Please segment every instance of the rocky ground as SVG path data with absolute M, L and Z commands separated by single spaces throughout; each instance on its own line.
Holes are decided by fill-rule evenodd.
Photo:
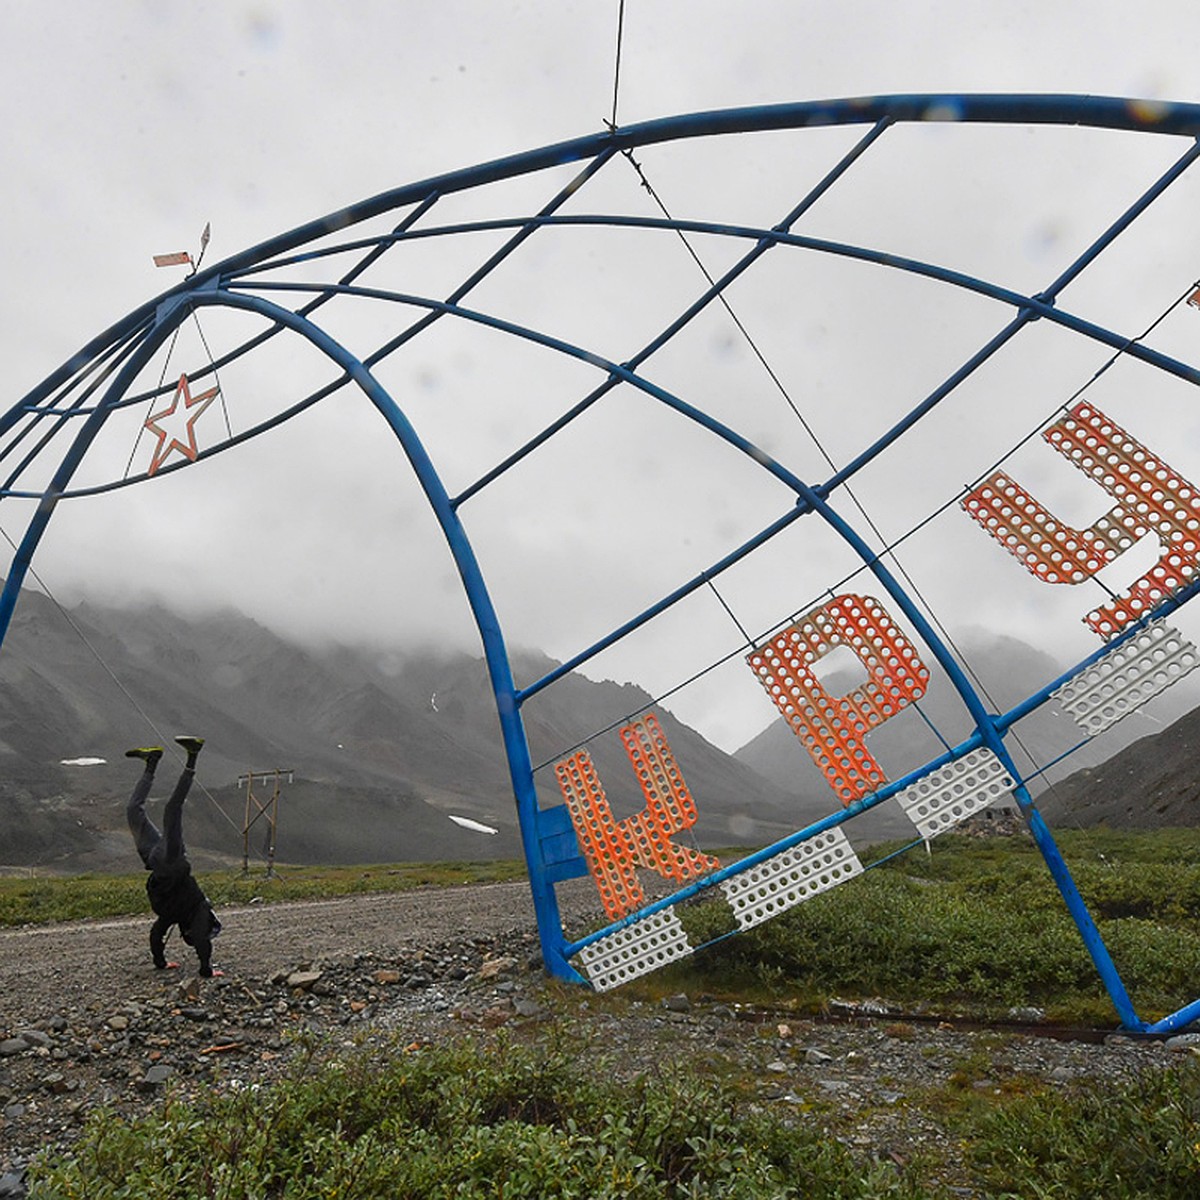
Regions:
M 591 1039 L 631 1072 L 686 1060 L 705 1073 L 737 1074 L 766 1102 L 811 1112 L 864 1157 L 902 1162 L 927 1148 L 952 1149 L 954 1136 L 936 1099 L 953 1091 L 995 1095 L 1021 1081 L 1099 1078 L 1118 1087 L 1134 1073 L 1159 1068 L 1192 1049 L 1193 1037 L 1150 1041 L 1116 1037 L 1067 1041 L 1013 1031 L 976 1031 L 906 1018 L 879 1002 L 835 1007 L 834 1020 L 799 1019 L 680 994 L 655 1003 L 631 1001 L 620 992 L 599 996 L 549 982 L 539 968 L 528 889 L 523 883 L 226 909 L 216 962 L 225 975 L 201 981 L 187 946 L 170 945 L 183 964 L 177 971 L 153 971 L 146 944 L 147 918 L 0 930 L 0 1197 L 24 1195 L 24 1166 L 39 1149 L 68 1148 L 88 1113 L 102 1104 L 126 1115 L 153 1109 L 167 1092 L 188 1094 L 270 1081 L 313 1039 L 333 1047 L 365 1036 L 424 1043 L 464 1036 L 486 1039 L 501 1027 L 532 1037 L 565 1031 Z

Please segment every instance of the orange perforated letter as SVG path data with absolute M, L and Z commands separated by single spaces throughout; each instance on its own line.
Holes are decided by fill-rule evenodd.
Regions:
M 925 693 L 929 675 L 915 648 L 876 601 L 866 596 L 841 595 L 815 610 L 746 657 L 749 665 L 845 805 L 876 790 L 887 778 L 865 745 L 866 734 Z M 867 681 L 840 698 L 828 693 L 811 666 L 839 645 L 849 648 L 856 655 L 869 675 Z
M 659 724 L 652 714 L 624 726 L 620 733 L 646 802 L 645 810 L 617 822 L 589 754 L 583 749 L 556 764 L 556 777 L 605 908 L 611 917 L 620 917 L 639 908 L 646 900 L 635 870 L 639 865 L 681 882 L 719 866 L 719 860 L 671 842 L 672 835 L 693 826 L 699 814 Z
M 962 499 L 963 507 L 980 525 L 1039 578 L 1052 583 L 1078 583 L 1090 578 L 1149 532 L 1155 533 L 1164 551 L 1156 565 L 1133 584 L 1127 592 L 1087 614 L 1086 623 L 1105 639 L 1111 638 L 1193 578 L 1200 555 L 1200 500 L 1193 486 L 1095 408 L 1080 401 L 1060 420 L 1043 432 L 1043 437 L 1075 466 L 1090 476 L 1119 502 L 1089 528 L 1080 530 L 1064 525 L 1003 472 L 995 473 Z

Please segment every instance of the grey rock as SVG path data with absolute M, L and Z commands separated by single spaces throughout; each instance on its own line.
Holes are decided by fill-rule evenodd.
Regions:
M 486 980 L 500 977 L 515 970 L 518 964 L 516 959 L 510 956 L 501 956 L 496 958 L 489 959 L 482 964 L 477 973 L 479 980 Z
M 20 1200 L 27 1195 L 25 1184 L 26 1171 L 21 1169 L 16 1171 L 10 1171 L 0 1177 L 0 1197 L 4 1200 Z
M 136 1085 L 140 1091 L 153 1091 L 167 1081 L 172 1073 L 172 1069 L 164 1064 L 156 1064 L 148 1069 Z
M 10 1057 L 24 1052 L 30 1048 L 29 1044 L 21 1037 L 14 1037 L 0 1041 L 0 1057 Z
M 1039 1023 L 1045 1019 L 1045 1010 L 1035 1007 L 1014 1007 L 1007 1011 L 1008 1020 L 1028 1024 L 1034 1024 Z
M 286 983 L 291 988 L 305 991 L 311 989 L 322 977 L 322 972 L 318 970 L 301 970 L 292 972 L 287 976 Z
M 1185 1033 L 1168 1038 L 1164 1044 L 1166 1050 L 1176 1053 L 1186 1053 L 1191 1051 L 1195 1048 L 1200 1050 L 1200 1033 Z
M 687 1012 L 691 1010 L 691 1003 L 689 997 L 683 993 L 667 996 L 662 1001 L 662 1007 L 668 1011 L 673 1012 Z

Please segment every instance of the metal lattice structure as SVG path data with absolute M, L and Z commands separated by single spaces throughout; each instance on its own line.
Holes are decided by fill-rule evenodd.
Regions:
M 1105 644 L 1005 712 L 991 711 L 912 586 L 897 573 L 847 501 L 849 487 L 1006 347 L 1036 325 L 1093 345 L 1188 387 L 1200 384 L 1200 367 L 1062 304 L 1063 292 L 1114 245 L 1200 158 L 1200 106 L 1090 97 L 914 95 L 770 106 L 681 116 L 610 130 L 395 188 L 195 272 L 100 334 L 0 417 L 0 498 L 35 503 L 0 597 L 0 641 L 56 507 L 170 476 L 268 433 L 337 393 L 356 391 L 378 412 L 414 471 L 465 589 L 490 672 L 547 968 L 565 978 L 611 987 L 692 951 L 675 909 L 694 896 L 725 897 L 744 929 L 862 873 L 844 830 L 854 818 L 896 796 L 924 837 L 932 837 L 1003 794 L 1018 804 L 1125 1028 L 1163 1031 L 1200 1018 L 1200 1000 L 1151 1025 L 1141 1020 L 1011 752 L 1010 735 L 1022 717 L 1060 696 L 1092 735 L 1196 665 L 1195 649 L 1162 623 L 1196 593 L 1200 508 L 1188 481 L 1091 405 L 1078 406 L 1045 432 L 1057 451 L 1111 494 L 1117 505 L 1090 529 L 1075 530 L 1001 471 L 960 498 L 962 509 L 1033 573 L 1046 581 L 1083 582 L 1140 538 L 1158 536 L 1162 559 L 1125 597 L 1103 605 L 1087 618 Z M 841 547 L 876 597 L 834 596 L 753 645 L 749 658 L 796 732 L 802 731 L 841 794 L 827 817 L 724 867 L 670 841 L 693 820 L 695 803 L 656 724 L 626 727 L 632 765 L 645 773 L 646 812 L 622 823 L 598 810 L 602 791 L 583 754 L 559 764 L 567 803 L 540 801 L 522 712 L 533 699 L 604 651 L 695 596 L 799 523 L 818 527 Z M 663 411 L 771 480 L 782 500 L 760 526 L 538 679 L 517 684 L 497 608 L 464 520 L 470 508 L 617 392 Z M 987 303 L 1004 317 L 968 355 L 816 482 L 655 376 L 654 363 L 690 325 L 727 299 L 759 265 L 791 254 L 904 275 Z M 1179 154 L 1082 250 L 1038 290 L 1024 291 L 935 262 L 799 231 L 803 218 L 898 130 L 911 125 L 1079 128 L 1179 143 Z M 582 230 L 673 240 L 682 234 L 720 245 L 725 265 L 633 352 L 615 356 L 472 302 L 520 256 L 548 237 Z M 385 367 L 428 331 L 446 322 L 517 343 L 592 376 L 590 385 L 472 481 L 453 490 L 404 406 L 381 380 Z M 634 151 L 755 134 L 802 136 L 834 129 L 850 132 L 828 168 L 770 222 L 638 214 L 583 207 L 592 188 Z M 328 376 L 202 448 L 195 441 L 195 413 L 183 441 L 166 442 L 164 416 L 213 401 L 217 373 L 245 362 L 279 339 L 315 351 Z M 970 733 L 918 768 L 890 781 L 862 746 L 865 732 L 919 696 L 932 666 L 950 681 L 969 720 Z M 418 245 L 450 246 L 484 234 L 489 250 L 446 291 L 425 295 L 381 281 L 389 256 Z M 227 339 L 215 360 L 165 384 L 150 371 L 178 329 L 195 314 L 219 312 L 254 322 L 253 332 Z M 544 176 L 551 194 L 535 211 L 434 223 L 453 199 Z M 613 891 L 609 925 L 572 941 L 563 930 L 555 887 L 590 872 Z M 140 472 L 108 472 L 95 450 L 107 430 L 121 424 L 159 436 L 150 464 Z M 808 667 L 834 646 L 849 647 L 869 674 L 853 706 L 827 693 Z M 389 330 L 364 349 L 351 349 L 327 317 L 356 304 L 391 314 Z M 669 860 L 677 889 L 649 903 L 636 887 L 635 866 L 659 869 Z M 788 638 L 807 648 L 785 663 Z M 593 829 L 593 862 L 579 831 Z

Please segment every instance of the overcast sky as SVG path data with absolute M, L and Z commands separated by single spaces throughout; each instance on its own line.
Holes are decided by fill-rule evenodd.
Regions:
M 211 221 L 206 264 L 388 188 L 601 129 L 613 110 L 618 0 L 175 3 L 80 0 L 66 6 L 13 0 L 0 7 L 4 123 L 0 130 L 3 410 L 99 331 L 182 277 L 150 256 L 197 247 Z M 479 648 L 442 542 L 379 418 L 346 394 L 280 431 L 165 479 L 59 509 L 34 566 L 59 598 L 150 596 L 201 606 L 231 604 L 292 634 Z M 1200 7 L 1188 0 L 1141 6 L 962 0 L 940 3 L 626 0 L 617 124 L 705 109 L 892 92 L 1059 92 L 1199 102 Z M 730 452 L 623 391 L 589 423 L 464 510 L 509 640 L 565 659 L 725 553 L 787 507 L 783 490 Z M 1187 147 L 1176 138 L 937 127 L 892 131 L 801 230 L 931 259 L 1031 293 L 1046 285 Z M 1004 325 L 1008 310 L 876 270 L 777 252 L 728 298 L 831 460 L 844 463 Z M 668 703 L 724 747 L 736 749 L 775 714 L 737 653 L 743 629 L 756 636 L 817 600 L 854 566 L 843 547 L 804 521 L 744 567 L 587 669 L 662 693 L 728 654 L 735 658 Z M 1096 345 L 1039 327 L 855 486 L 885 538 L 900 536 L 976 477 L 1085 383 L 1109 355 Z M 495 346 L 495 335 L 441 325 L 384 375 L 454 492 L 602 379 L 580 365 Z M 703 290 L 703 278 L 677 239 L 538 238 L 515 264 L 471 297 L 481 309 L 552 332 L 622 362 Z M 954 508 L 905 545 L 900 558 L 948 628 L 982 625 L 1072 657 L 1099 645 L 1080 619 L 1101 597 L 1035 583 Z M 861 128 L 650 149 L 637 157 L 672 214 L 772 226 L 862 133 Z M 824 460 L 732 321 L 716 310 L 646 370 L 651 378 L 727 421 L 807 479 L 828 475 Z M 1199 185 L 1185 178 L 1121 246 L 1064 294 L 1063 305 L 1127 334 L 1140 333 L 1200 274 Z M 1200 480 L 1200 426 L 1192 388 L 1122 363 L 1088 397 L 1190 479 Z M 313 387 L 323 367 L 294 351 L 223 379 L 228 418 L 236 425 Z M 1089 524 L 1112 503 L 1050 451 L 1035 444 L 1006 466 L 1066 519 Z M 417 251 L 390 285 L 443 296 L 498 243 Z M 630 165 L 611 165 L 571 211 L 657 213 Z M 474 216 L 525 215 L 570 178 L 562 174 L 463 201 Z M 329 319 L 358 354 L 379 343 L 396 314 L 362 308 Z M 1196 362 L 1200 312 L 1181 306 L 1156 333 L 1155 346 Z M 112 433 L 112 462 L 151 450 L 131 429 Z M 1155 556 L 1142 546 L 1111 577 L 1121 591 Z M 19 538 L 29 510 L 3 503 L 0 527 Z M 190 370 L 203 347 L 184 343 L 165 371 Z M 743 248 L 697 244 L 716 271 Z M 218 345 L 226 327 L 204 318 Z

